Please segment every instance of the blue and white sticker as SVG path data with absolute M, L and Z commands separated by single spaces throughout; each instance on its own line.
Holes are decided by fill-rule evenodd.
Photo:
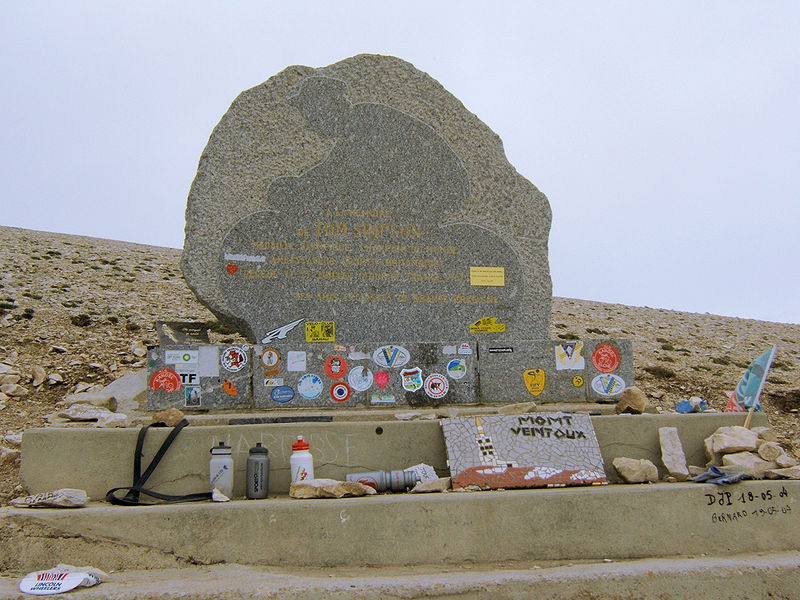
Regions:
M 374 378 L 372 371 L 364 366 L 356 366 L 348 372 L 348 382 L 353 391 L 362 392 L 368 390 L 372 385 Z
M 279 403 L 287 403 L 291 401 L 294 397 L 295 393 L 294 389 L 289 386 L 284 385 L 280 385 L 273 388 L 270 395 L 272 400 Z
M 303 398 L 311 400 L 318 398 L 321 394 L 323 390 L 323 382 L 321 378 L 315 374 L 311 373 L 305 373 L 299 380 L 297 384 L 297 391 Z
M 465 361 L 461 359 L 454 359 L 449 361 L 447 367 L 447 373 L 452 379 L 457 380 L 461 379 L 465 377 L 467 373 L 467 367 Z
M 600 374 L 593 379 L 591 385 L 592 389 L 598 394 L 605 397 L 612 397 L 620 395 L 626 387 L 625 381 L 620 377 L 612 373 L 608 373 L 606 374 Z
M 397 368 L 402 366 L 409 362 L 410 358 L 410 353 L 403 347 L 391 345 L 386 345 L 378 348 L 373 354 L 372 359 L 378 366 L 386 368 Z

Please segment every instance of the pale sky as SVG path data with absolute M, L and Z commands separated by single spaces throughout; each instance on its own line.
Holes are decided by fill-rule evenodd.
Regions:
M 294 64 L 322 67 L 359 53 L 394 54 L 430 74 L 501 137 L 510 163 L 548 196 L 554 216 L 549 244 L 554 296 L 800 323 L 800 235 L 800 2 L 710 1 L 549 2 L 423 1 L 386 2 L 56 1 L 5 2 L 0 15 L 0 113 L 3 119 L 0 171 L 0 224 L 182 248 L 186 200 L 200 156 L 215 125 L 238 94 Z

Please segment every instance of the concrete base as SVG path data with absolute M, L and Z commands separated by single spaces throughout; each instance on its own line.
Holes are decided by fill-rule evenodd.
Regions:
M 527 561 L 623 559 L 688 555 L 726 555 L 749 552 L 800 551 L 797 516 L 800 512 L 800 481 L 753 481 L 722 487 L 710 484 L 676 483 L 417 495 L 403 494 L 332 500 L 296 500 L 286 497 L 258 500 L 143 507 L 118 507 L 100 504 L 82 509 L 0 509 L 1 539 L 9 540 L 0 551 L 0 570 L 17 572 L 35 570 L 59 563 L 89 564 L 107 571 L 222 563 L 299 567 L 389 566 Z
M 234 460 L 234 497 L 244 497 L 246 464 L 249 448 L 260 442 L 269 449 L 270 463 L 269 491 L 276 494 L 288 493 L 291 444 L 300 433 L 310 442 L 316 477 L 343 480 L 348 472 L 401 469 L 420 463 L 432 465 L 442 477 L 449 474 L 442 426 L 435 420 L 414 421 L 383 420 L 377 421 L 269 423 L 242 425 L 191 425 L 181 432 L 147 484 L 148 488 L 171 494 L 183 494 L 208 490 L 209 449 L 221 440 L 231 446 Z M 110 488 L 132 485 L 132 467 L 137 435 L 136 429 L 43 428 L 27 430 L 23 435 L 21 475 L 23 483 L 32 494 L 65 487 L 84 489 L 92 499 L 103 499 Z M 721 426 L 742 424 L 744 416 L 733 413 L 680 415 L 604 415 L 591 417 L 609 481 L 620 482 L 611 461 L 616 457 L 647 458 L 657 465 L 664 476 L 658 432 L 659 427 L 678 427 L 688 464 L 702 466 L 706 463 L 702 440 Z M 143 470 L 169 432 L 168 428 L 150 428 L 144 449 Z M 752 426 L 769 425 L 764 413 L 755 413 Z
M 104 600 L 216 600 L 285 598 L 313 600 L 419 598 L 474 600 L 489 598 L 554 600 L 561 599 L 670 600 L 707 598 L 734 600 L 761 598 L 794 599 L 800 597 L 800 553 L 776 553 L 768 555 L 740 555 L 722 558 L 683 558 L 554 565 L 543 563 L 484 565 L 466 564 L 454 567 L 387 569 L 308 570 L 296 569 L 291 571 L 234 565 L 221 565 L 180 569 L 136 571 L 113 574 L 99 586 L 69 593 L 70 597 Z M 28 598 L 18 592 L 19 577 L 0 577 L 0 600 Z

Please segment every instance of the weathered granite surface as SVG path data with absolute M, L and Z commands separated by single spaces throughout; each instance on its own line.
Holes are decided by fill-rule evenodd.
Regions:
M 188 201 L 182 269 L 190 288 L 219 318 L 245 334 L 252 342 L 268 344 L 272 339 L 312 342 L 467 339 L 549 339 L 551 288 L 547 251 L 551 214 L 548 199 L 509 165 L 498 137 L 435 80 L 398 58 L 361 54 L 324 68 L 291 67 L 238 97 L 216 127 L 202 155 Z M 305 326 L 280 329 L 301 319 Z

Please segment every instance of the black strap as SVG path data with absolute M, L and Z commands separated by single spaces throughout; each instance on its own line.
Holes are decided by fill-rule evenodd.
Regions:
M 143 486 L 152 474 L 180 431 L 190 423 L 184 419 L 175 426 L 162 444 L 142 475 L 141 470 L 141 464 L 144 442 L 149 425 L 142 428 L 139 432 L 134 456 L 133 473 L 133 485 L 114 488 L 108 491 L 106 495 L 106 500 L 111 503 L 117 505 L 133 506 L 147 504 L 140 501 L 140 496 L 145 495 L 169 503 L 200 501 L 211 499 L 211 492 L 201 492 L 183 495 L 170 495 L 146 489 Z M 117 497 L 116 492 L 127 490 L 127 494 L 122 498 Z

